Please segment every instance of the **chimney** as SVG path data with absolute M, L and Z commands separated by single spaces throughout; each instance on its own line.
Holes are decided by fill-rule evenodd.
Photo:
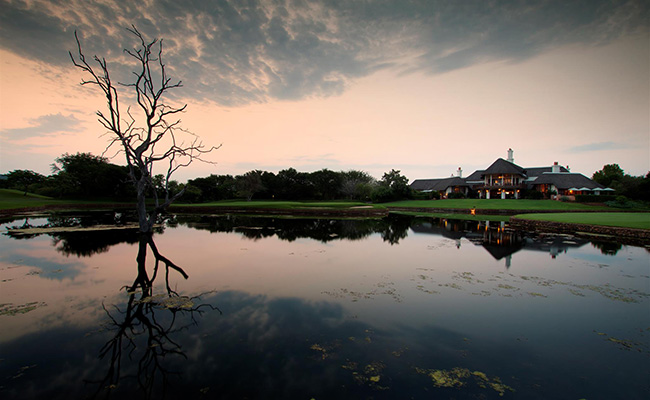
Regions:
M 462 170 L 460 166 L 457 171 L 457 177 L 462 178 Z
M 560 167 L 557 161 L 554 163 L 552 167 L 552 173 L 559 173 L 560 171 Z
M 509 163 L 514 163 L 513 152 L 514 151 L 510 148 L 509 147 L 507 154 L 507 161 L 511 162 Z

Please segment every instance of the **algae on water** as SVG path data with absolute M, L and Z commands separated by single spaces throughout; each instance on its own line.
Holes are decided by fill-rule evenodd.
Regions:
M 503 396 L 507 390 L 514 392 L 513 388 L 507 385 L 503 384 L 499 377 L 489 378 L 485 373 L 478 371 L 471 371 L 466 368 L 457 367 L 450 369 L 424 369 L 417 367 L 415 372 L 428 376 L 432 381 L 435 387 L 442 388 L 458 388 L 469 384 L 473 384 L 481 388 L 490 388 Z
M 46 303 L 42 302 L 31 302 L 19 305 L 15 305 L 12 303 L 8 303 L 0 304 L 0 316 L 6 315 L 9 316 L 14 316 L 20 314 L 25 314 L 38 308 L 47 305 Z

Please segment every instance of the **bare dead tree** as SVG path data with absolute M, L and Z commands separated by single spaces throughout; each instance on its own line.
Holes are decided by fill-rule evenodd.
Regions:
M 156 39 L 147 41 L 135 26 L 126 29 L 133 34 L 139 42 L 135 49 L 124 49 L 125 53 L 137 62 L 137 69 L 133 72 L 134 81 L 130 83 L 114 83 L 111 78 L 106 60 L 95 55 L 93 59 L 97 66 L 91 66 L 85 57 L 76 31 L 77 55 L 69 54 L 74 65 L 85 73 L 87 77 L 82 80 L 81 85 L 96 85 L 106 97 L 107 111 L 97 111 L 98 121 L 109 132 L 111 139 L 104 152 L 105 153 L 115 146 L 118 153 L 124 153 L 129 170 L 129 175 L 135 186 L 137 193 L 137 210 L 139 218 L 140 232 L 150 233 L 159 215 L 167 209 L 170 204 L 183 194 L 184 189 L 177 193 L 170 193 L 169 183 L 174 172 L 189 165 L 196 160 L 208 162 L 201 157 L 221 146 L 206 147 L 197 136 L 181 127 L 181 121 L 175 117 L 184 111 L 188 105 L 173 107 L 165 102 L 165 97 L 170 90 L 182 87 L 181 80 L 175 83 L 168 77 L 163 59 L 163 41 Z M 128 105 L 125 111 L 120 101 L 118 86 L 132 90 L 135 97 L 138 121 Z M 154 166 L 165 165 L 163 198 L 158 194 L 153 180 L 154 174 Z M 153 198 L 153 208 L 148 212 L 146 203 L 148 192 Z

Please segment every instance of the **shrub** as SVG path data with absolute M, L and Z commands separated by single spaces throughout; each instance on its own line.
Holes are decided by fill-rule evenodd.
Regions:
M 629 200 L 626 196 L 620 195 L 616 196 L 615 200 L 606 202 L 605 204 L 610 207 L 626 209 L 630 209 L 634 208 L 636 209 L 647 208 L 647 205 L 640 202 Z
M 522 198 L 526 199 L 537 200 L 543 199 L 544 195 L 542 192 L 535 190 L 527 190 L 522 194 Z
M 201 197 L 202 193 L 201 189 L 198 188 L 190 184 L 187 184 L 185 188 L 185 193 L 181 196 L 180 200 L 181 202 L 190 203 L 196 203 L 200 202 Z
M 49 185 L 37 189 L 33 193 L 44 196 L 56 198 L 60 198 L 62 193 L 60 187 L 50 186 Z
M 426 192 L 414 191 L 412 196 L 414 200 L 428 200 L 430 197 L 431 192 Z
M 383 186 L 376 186 L 373 190 L 370 196 L 372 203 L 379 203 L 388 202 L 394 200 L 394 195 L 391 189 L 387 187 Z
M 462 199 L 466 198 L 466 195 L 464 193 L 460 192 L 452 192 L 446 197 L 449 199 Z
M 575 198 L 576 198 L 576 202 L 587 203 L 602 203 L 610 201 L 614 201 L 616 200 L 616 196 L 610 195 L 576 195 Z

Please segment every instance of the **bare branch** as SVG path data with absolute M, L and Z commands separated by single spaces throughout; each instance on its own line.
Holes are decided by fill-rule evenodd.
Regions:
M 137 62 L 137 68 L 133 72 L 133 81 L 115 85 L 112 80 L 106 59 L 93 55 L 93 66 L 89 63 L 83 52 L 80 40 L 76 30 L 74 34 L 77 47 L 75 54 L 68 52 L 73 64 L 85 74 L 80 84 L 98 87 L 106 100 L 106 111 L 97 111 L 98 122 L 110 135 L 104 154 L 119 146 L 115 154 L 123 153 L 129 169 L 129 175 L 136 188 L 137 196 L 137 207 L 141 232 L 150 232 L 158 216 L 163 211 L 184 192 L 171 194 L 169 184 L 174 173 L 180 168 L 186 167 L 196 160 L 211 163 L 201 157 L 221 147 L 217 146 L 207 147 L 192 133 L 182 129 L 180 120 L 168 121 L 169 117 L 185 112 L 187 105 L 176 107 L 166 104 L 165 97 L 170 90 L 182 87 L 182 81 L 173 81 L 167 74 L 166 65 L 163 60 L 164 45 L 162 39 L 147 40 L 133 24 L 126 30 L 135 36 L 137 44 L 134 48 L 123 50 L 127 55 Z M 132 91 L 139 116 L 135 118 L 130 107 L 126 109 L 123 118 L 119 97 L 118 86 Z M 165 164 L 164 185 L 164 201 L 161 205 L 153 178 L 157 163 Z M 148 212 L 146 199 L 150 195 L 154 201 L 154 209 Z M 181 136 L 188 136 L 192 138 L 186 145 Z

